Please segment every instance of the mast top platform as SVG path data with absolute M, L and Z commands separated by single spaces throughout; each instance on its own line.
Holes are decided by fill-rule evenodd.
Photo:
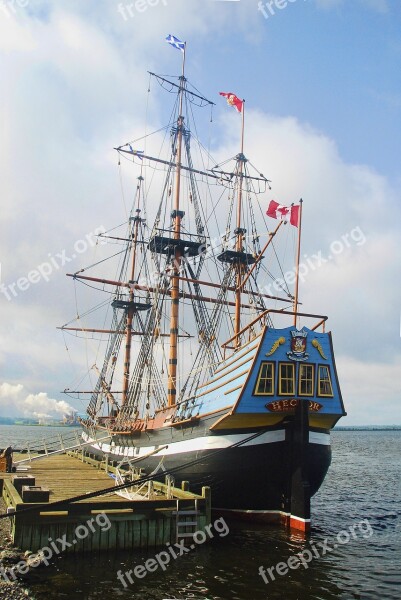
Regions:
M 136 302 L 138 301 L 123 300 L 115 299 L 111 304 L 113 308 L 117 308 L 121 309 L 137 311 L 145 311 L 150 310 L 152 305 L 150 303 Z
M 174 255 L 175 251 L 179 250 L 181 255 L 189 257 L 201 256 L 207 249 L 206 239 L 199 236 L 192 236 L 189 233 L 189 237 L 196 237 L 199 239 L 187 239 L 181 238 L 177 239 L 163 235 L 154 235 L 148 243 L 148 247 L 151 252 L 155 252 L 161 254 Z M 164 232 L 166 230 L 160 230 L 160 233 Z
M 219 261 L 223 263 L 227 263 L 239 265 L 253 265 L 256 261 L 256 257 L 253 255 L 245 252 L 232 250 L 226 250 L 217 257 Z

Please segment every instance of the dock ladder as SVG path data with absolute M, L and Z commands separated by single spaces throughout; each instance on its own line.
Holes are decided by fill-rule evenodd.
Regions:
M 199 529 L 199 524 L 198 520 L 200 515 L 200 511 L 198 509 L 198 501 L 199 500 L 195 499 L 195 505 L 193 510 L 180 510 L 179 501 L 177 498 L 177 509 L 174 514 L 176 514 L 176 539 L 178 543 L 181 539 L 192 538 Z

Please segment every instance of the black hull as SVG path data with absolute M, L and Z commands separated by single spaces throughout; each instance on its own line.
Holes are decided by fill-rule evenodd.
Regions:
M 291 431 L 280 428 L 266 433 L 270 437 L 265 444 L 261 435 L 261 442 L 217 451 L 201 449 L 176 452 L 172 450 L 176 444 L 170 440 L 169 449 L 170 454 L 164 456 L 163 467 L 167 470 L 181 468 L 174 476 L 177 484 L 183 480 L 189 481 L 191 491 L 199 493 L 202 486 L 210 486 L 212 490 L 212 507 L 218 509 L 251 513 L 290 512 L 291 496 L 291 483 L 294 472 L 294 456 Z M 314 443 L 307 443 L 304 459 L 304 464 L 311 496 L 317 492 L 323 481 L 331 462 L 331 449 L 328 432 L 310 432 L 311 439 L 315 436 Z M 145 440 L 141 438 L 125 439 L 125 445 L 118 448 L 118 452 L 109 452 L 109 460 L 119 462 L 124 458 L 123 454 L 129 446 L 151 448 L 148 435 Z M 208 437 L 218 449 L 220 439 L 231 438 L 235 440 L 242 435 L 244 439 L 253 434 L 248 430 L 240 432 L 224 432 Z M 148 473 L 156 469 L 161 459 L 161 455 L 157 454 L 140 459 L 137 465 Z M 197 428 L 197 431 L 180 431 L 178 440 L 187 440 L 189 446 L 197 443 L 201 433 L 207 433 Z M 161 446 L 172 434 L 164 430 L 156 443 Z M 104 454 L 91 444 L 90 451 L 98 455 Z M 161 470 L 156 479 L 164 480 L 165 474 Z M 200 460 L 194 465 L 185 466 L 195 460 Z M 101 438 L 105 433 L 98 432 L 97 439 Z M 281 437 L 283 441 L 273 441 Z

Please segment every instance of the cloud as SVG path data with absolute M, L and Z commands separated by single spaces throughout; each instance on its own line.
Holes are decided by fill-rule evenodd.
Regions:
M 292 117 L 281 117 L 248 110 L 246 144 L 255 166 L 268 165 L 263 171 L 272 181 L 272 192 L 261 199 L 266 205 L 271 198 L 286 206 L 303 196 L 302 260 L 307 264 L 308 257 L 312 264 L 300 285 L 300 297 L 304 311 L 329 316 L 326 329 L 332 332 L 346 410 L 350 401 L 350 416 L 342 423 L 401 423 L 399 404 L 401 394 L 401 382 L 399 376 L 401 360 L 399 329 L 400 301 L 397 273 L 401 272 L 401 255 L 399 251 L 399 224 L 401 220 L 401 191 L 393 187 L 386 177 L 365 165 L 349 164 L 343 160 L 334 141 L 322 132 Z M 230 147 L 237 145 L 235 115 L 225 117 L 223 138 L 230 140 L 229 146 L 220 150 L 220 154 L 230 155 Z M 288 249 L 294 247 L 294 230 L 287 224 L 287 231 L 280 232 L 288 245 L 284 271 L 292 268 L 294 253 Z M 268 259 L 271 271 L 274 264 L 272 257 Z
M 400 405 L 401 393 L 399 381 L 399 375 L 401 371 L 401 358 L 397 357 L 386 364 L 379 364 L 375 362 L 361 361 L 351 356 L 343 356 L 336 362 L 341 374 L 341 387 L 348 417 L 339 424 L 350 425 L 389 425 L 401 423 L 401 410 Z
M 49 418 L 60 417 L 74 410 L 72 406 L 66 402 L 49 398 L 47 393 L 42 392 L 36 393 L 28 393 L 22 384 L 11 384 L 4 382 L 0 384 L 0 415 L 4 417 L 11 417 L 22 416 L 26 418 Z

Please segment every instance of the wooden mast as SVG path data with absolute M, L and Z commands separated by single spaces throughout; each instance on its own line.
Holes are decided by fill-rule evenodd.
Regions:
M 170 340 L 168 370 L 168 406 L 172 406 L 176 404 L 177 381 L 178 343 L 179 313 L 180 284 L 178 276 L 181 264 L 182 252 L 179 246 L 177 245 L 174 252 L 174 258 L 172 267 L 171 290 L 170 336 Z M 182 74 L 180 78 L 179 97 L 179 109 L 177 121 L 177 138 L 176 159 L 175 161 L 176 167 L 174 197 L 174 208 L 172 213 L 173 223 L 173 236 L 175 240 L 179 240 L 181 233 L 181 221 L 184 213 L 180 209 L 180 192 L 183 128 L 184 118 L 182 114 L 183 110 L 183 95 L 185 88 L 185 70 L 186 42 L 183 51 L 182 70 Z
M 237 236 L 236 243 L 236 250 L 239 254 L 243 252 L 243 243 L 244 231 L 241 226 L 242 220 L 242 189 L 243 171 L 245 159 L 243 152 L 244 150 L 244 130 L 245 108 L 245 99 L 242 103 L 241 151 L 238 157 L 238 163 L 239 183 L 237 209 L 237 220 L 235 232 Z M 240 346 L 240 337 L 238 334 L 241 329 L 241 298 L 243 266 L 240 260 L 236 266 L 237 271 L 236 278 L 235 307 L 234 330 L 236 336 L 236 346 Z
M 297 322 L 298 297 L 299 285 L 299 267 L 300 259 L 301 237 L 302 210 L 303 201 L 304 200 L 300 199 L 300 204 L 298 222 L 298 241 L 297 245 L 296 268 L 296 274 L 295 291 L 293 308 L 294 312 L 294 326 L 296 326 Z
M 127 402 L 127 395 L 129 383 L 131 355 L 132 329 L 133 316 L 135 312 L 134 301 L 134 289 L 130 287 L 129 302 L 127 309 L 126 334 L 124 368 L 123 379 L 122 402 L 123 407 Z M 135 276 L 137 246 L 139 226 L 141 222 L 139 204 L 140 198 L 141 182 L 143 181 L 143 177 L 139 175 L 137 187 L 137 202 L 136 215 L 132 220 L 134 221 L 133 246 L 130 281 L 133 281 Z

